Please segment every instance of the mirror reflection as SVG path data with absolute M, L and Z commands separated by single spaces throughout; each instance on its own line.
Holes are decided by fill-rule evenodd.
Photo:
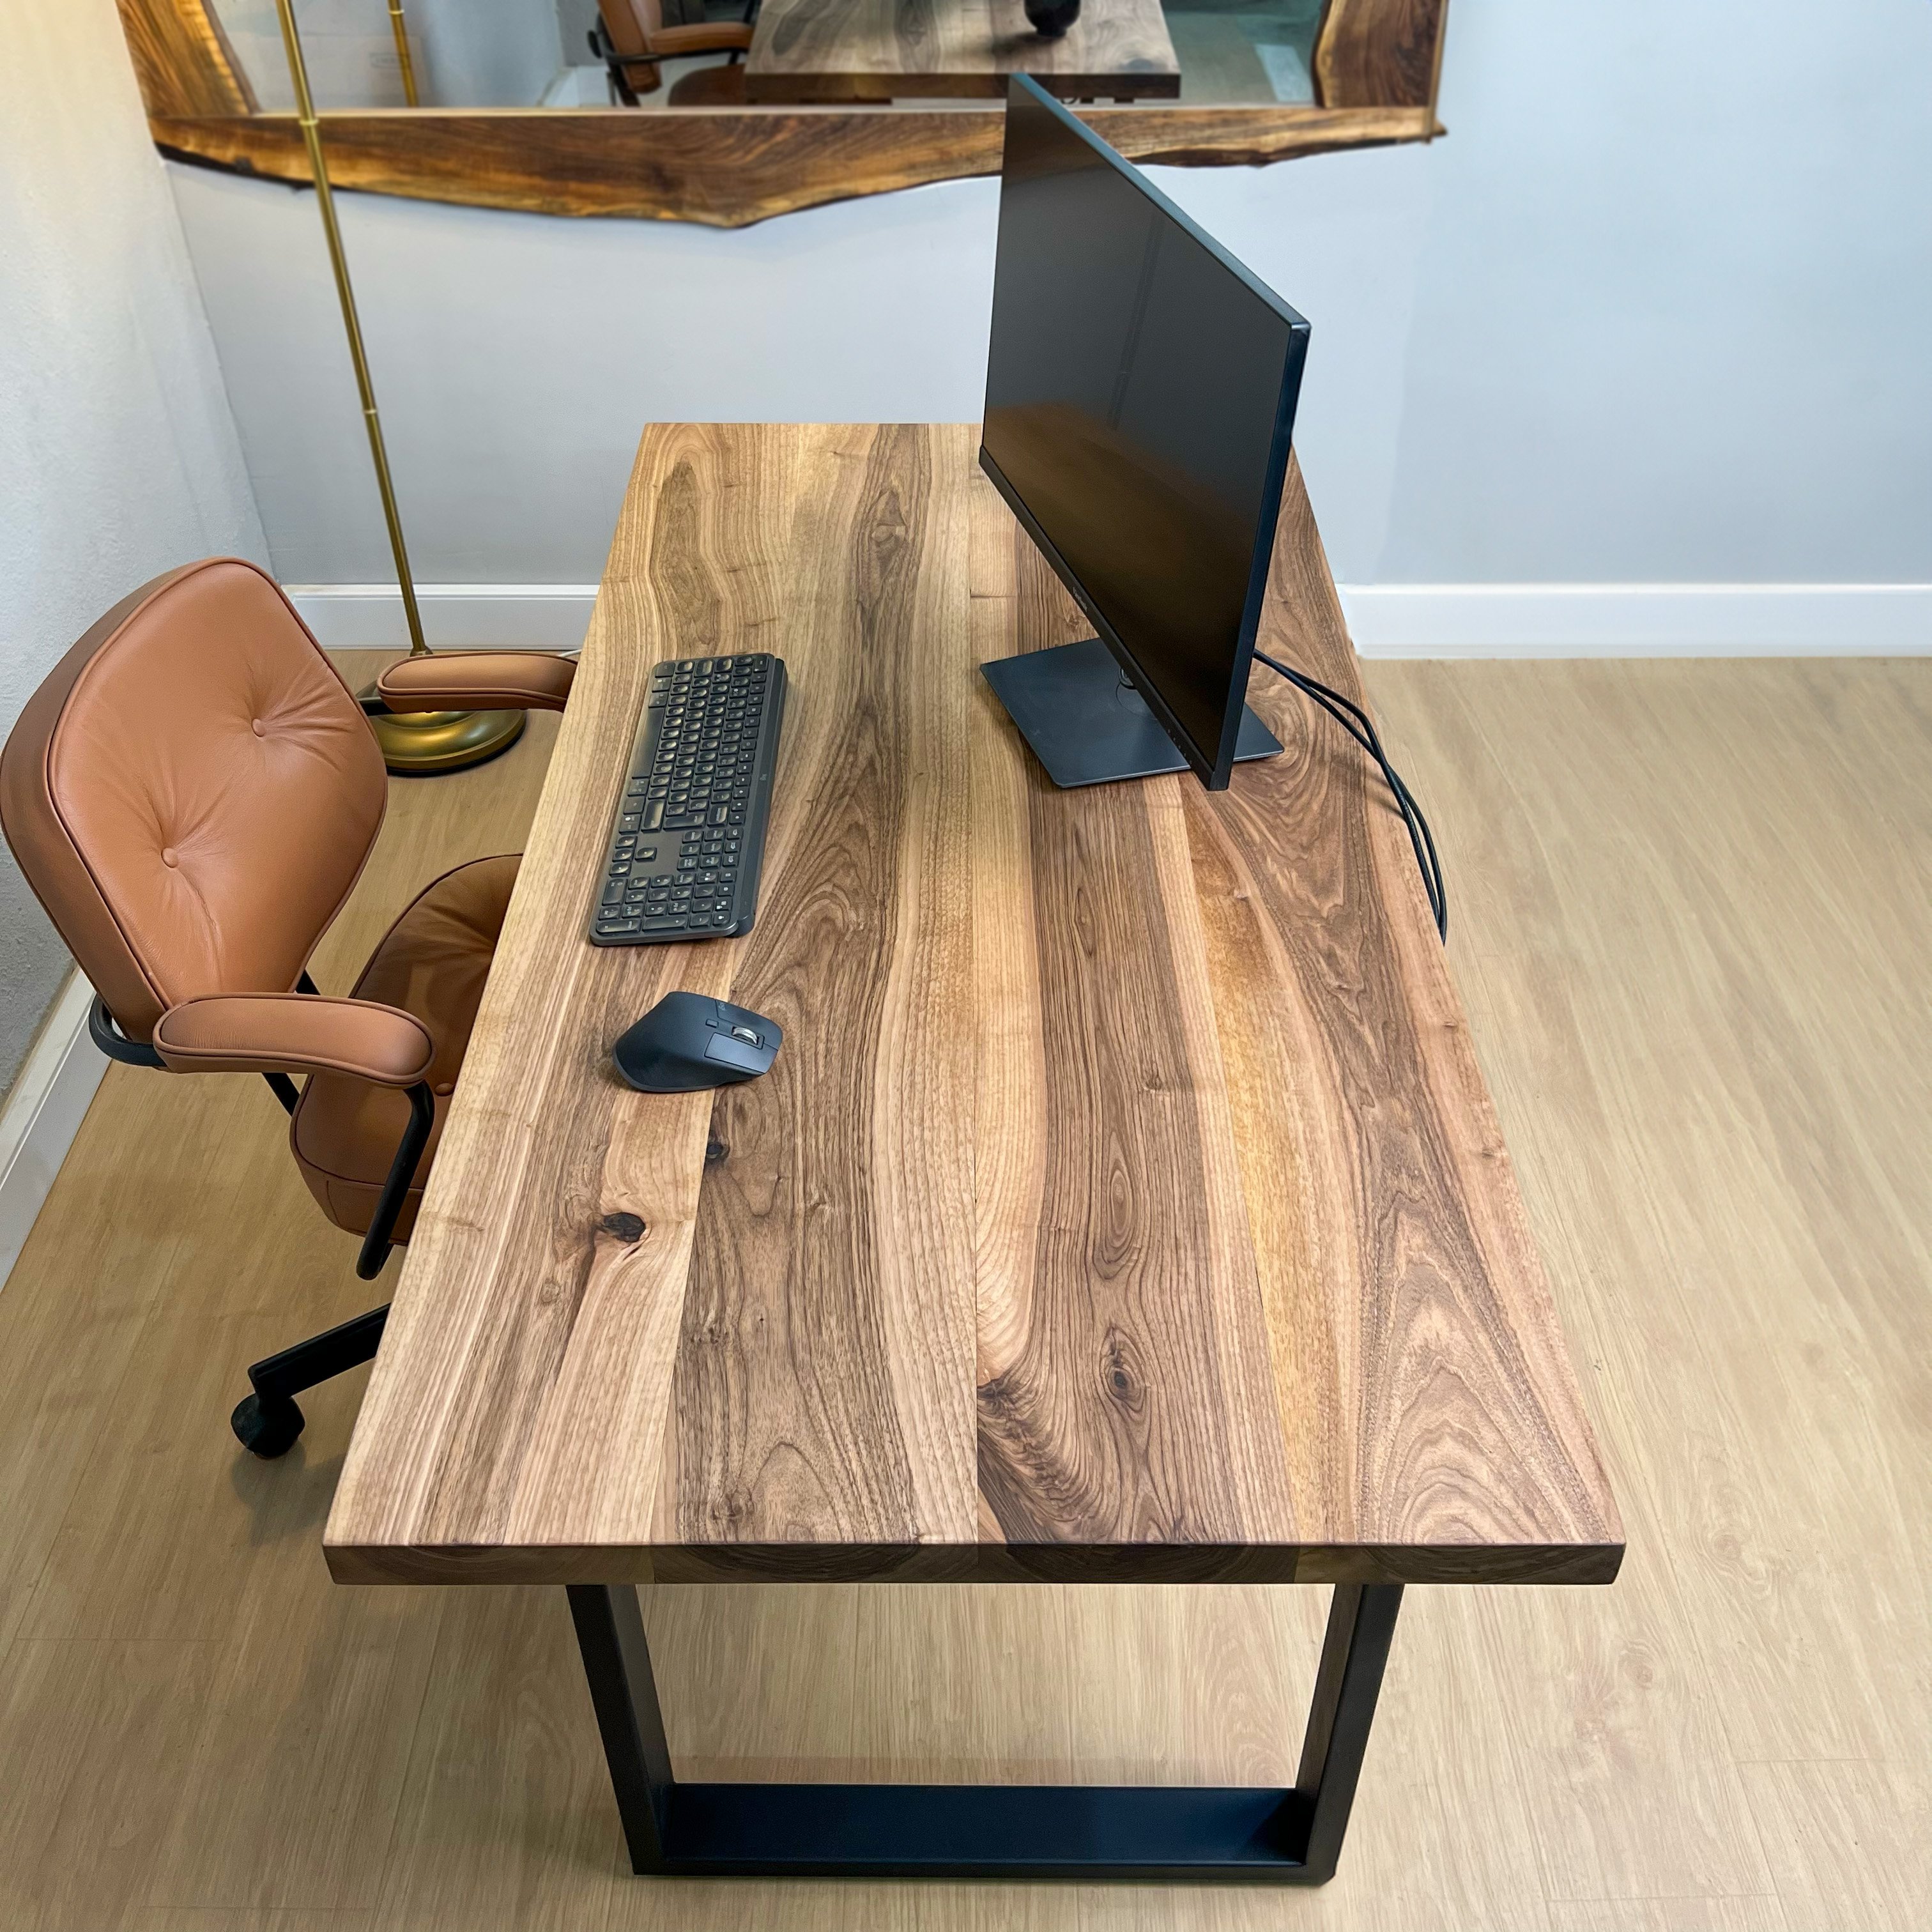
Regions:
M 1147 106 L 1311 106 L 1316 98 L 1310 71 L 1323 0 L 296 0 L 316 105 L 327 111 L 406 107 L 623 107 L 645 112 L 706 106 L 867 106 L 907 109 L 998 99 L 1016 68 L 1069 100 Z M 220 24 L 262 111 L 286 112 L 293 105 L 273 0 L 215 0 Z

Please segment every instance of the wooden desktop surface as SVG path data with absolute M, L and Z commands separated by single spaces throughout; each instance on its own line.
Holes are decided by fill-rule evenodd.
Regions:
M 508 918 L 325 1537 L 341 1581 L 943 1579 L 1608 1581 L 1622 1534 L 1470 1038 L 1399 818 L 1357 748 L 1264 670 L 1250 695 L 1288 748 L 1210 796 L 1190 776 L 1063 794 L 1044 779 L 976 672 L 980 662 L 1081 634 L 1078 615 L 977 469 L 970 427 L 654 426 L 645 434 Z M 746 938 L 681 947 L 597 950 L 584 938 L 650 665 L 661 657 L 751 649 L 779 652 L 792 675 L 758 925 Z M 780 1021 L 786 1042 L 768 1076 L 714 1094 L 646 1097 L 616 1080 L 610 1045 L 666 990 L 725 994 Z M 1282 514 L 1263 644 L 1354 696 L 1357 670 L 1298 470 Z
M 1081 16 L 1060 40 L 1043 40 L 1030 28 L 1021 0 L 938 0 L 938 4 L 914 6 L 906 0 L 763 0 L 745 70 L 747 98 L 754 101 L 818 102 L 917 98 L 1004 97 L 1009 73 L 1030 73 L 1050 92 L 1067 98 L 1179 98 L 1180 80 L 1178 58 L 1158 0 L 1086 0 Z

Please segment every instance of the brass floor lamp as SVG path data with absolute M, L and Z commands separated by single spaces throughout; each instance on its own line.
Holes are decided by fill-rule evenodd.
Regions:
M 388 0 L 392 33 L 398 58 L 401 82 L 406 105 L 412 109 L 420 104 L 401 0 Z
M 398 509 L 299 36 L 291 0 L 276 1 L 299 124 L 303 133 L 358 391 L 410 639 L 410 655 L 428 655 Z M 395 715 L 382 706 L 371 685 L 359 695 L 391 772 L 424 775 L 472 766 L 508 748 L 524 729 L 525 714 L 520 711 L 446 712 Z M 406 88 L 413 105 L 414 80 L 398 0 L 392 0 L 391 22 L 404 58 Z

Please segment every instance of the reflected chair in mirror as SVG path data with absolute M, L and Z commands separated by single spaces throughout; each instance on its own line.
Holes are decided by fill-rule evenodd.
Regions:
M 674 82 L 666 98 L 672 106 L 742 104 L 745 96 L 742 57 L 752 45 L 755 0 L 740 20 L 712 21 L 705 17 L 703 0 L 682 0 L 683 20 L 667 16 L 681 0 L 598 0 L 599 23 L 589 36 L 592 51 L 604 61 L 614 92 L 622 104 L 634 106 L 662 84 L 659 61 L 724 52 L 730 56 L 728 64 L 694 69 Z
M 290 1117 L 290 1146 L 304 1178 L 327 1220 L 362 1239 L 357 1273 L 372 1280 L 411 1232 L 518 872 L 518 854 L 460 865 L 426 886 L 388 928 L 345 998 L 319 992 L 308 963 L 362 872 L 383 820 L 388 779 L 364 712 L 278 586 L 253 564 L 214 558 L 158 577 L 116 604 L 86 633 L 29 699 L 0 754 L 0 826 L 26 878 L 94 988 L 92 1037 L 112 1059 L 176 1074 L 261 1074 Z M 574 662 L 550 653 L 445 652 L 393 666 L 378 688 L 396 710 L 563 708 Z M 295 1395 L 376 1354 L 386 1306 L 255 1363 L 232 1426 L 244 1447 L 265 1458 L 286 1452 L 304 1426 Z

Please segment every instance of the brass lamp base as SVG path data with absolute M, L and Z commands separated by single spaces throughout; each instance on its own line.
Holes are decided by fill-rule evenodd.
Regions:
M 428 775 L 467 769 L 507 751 L 524 731 L 527 718 L 522 710 L 442 711 L 404 713 L 392 712 L 383 707 L 373 685 L 361 697 L 388 772 L 399 775 Z

